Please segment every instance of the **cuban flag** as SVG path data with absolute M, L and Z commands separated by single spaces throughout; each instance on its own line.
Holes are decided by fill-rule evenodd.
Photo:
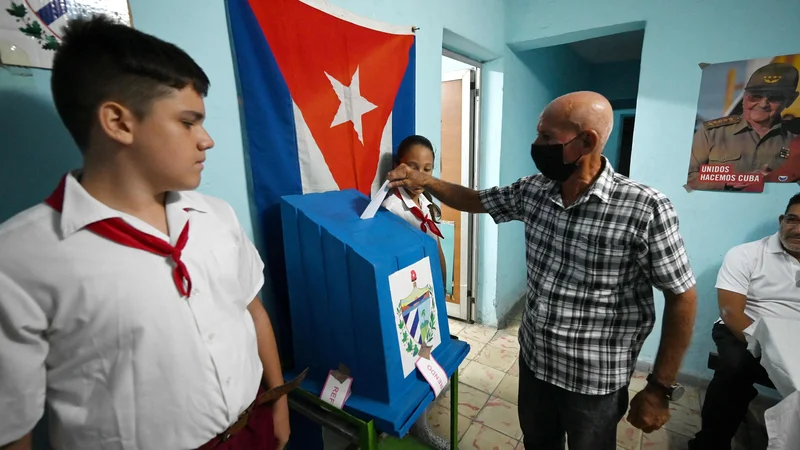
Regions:
M 276 299 L 287 298 L 279 205 L 281 196 L 349 189 L 356 189 L 367 195 L 378 188 L 391 165 L 393 150 L 402 139 L 414 132 L 415 40 L 411 26 L 386 25 L 358 16 L 319 0 L 229 0 L 228 5 L 243 114 L 255 205 L 263 225 L 267 260 Z M 273 307 L 283 314 L 280 302 Z

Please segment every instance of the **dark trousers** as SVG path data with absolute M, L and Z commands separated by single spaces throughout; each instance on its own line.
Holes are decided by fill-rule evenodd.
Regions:
M 690 450 L 731 450 L 731 442 L 746 414 L 749 404 L 758 394 L 754 386 L 755 381 L 767 377 L 765 369 L 760 365 L 760 361 L 747 351 L 747 344 L 737 339 L 723 323 L 716 323 L 712 330 L 712 337 L 717 347 L 722 368 L 716 370 L 707 390 L 701 414 L 702 429 L 689 444 Z
M 605 395 L 588 395 L 571 392 L 537 379 L 526 363 L 521 358 L 518 406 L 520 424 L 524 435 L 524 445 L 526 449 L 545 450 L 565 450 L 565 432 L 570 450 L 615 450 L 617 424 L 626 412 L 628 405 L 628 393 L 627 386 L 619 391 Z

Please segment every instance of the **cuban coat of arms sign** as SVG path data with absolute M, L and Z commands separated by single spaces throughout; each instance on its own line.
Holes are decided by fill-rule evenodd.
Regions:
M 430 259 L 428 257 L 400 270 L 389 276 L 390 289 L 395 317 L 395 325 L 404 373 L 407 378 L 416 368 L 415 364 L 423 345 L 428 346 L 432 350 L 438 346 L 441 340 L 437 315 L 437 311 L 430 263 Z

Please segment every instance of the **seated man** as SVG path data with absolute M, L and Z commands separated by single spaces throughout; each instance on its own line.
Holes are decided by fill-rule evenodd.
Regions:
M 779 232 L 757 241 L 739 245 L 730 250 L 725 258 L 717 278 L 718 300 L 721 318 L 713 327 L 712 336 L 717 346 L 722 368 L 716 371 L 707 391 L 702 411 L 702 429 L 690 443 L 689 450 L 729 450 L 734 436 L 746 413 L 750 401 L 756 397 L 757 392 L 753 385 L 757 379 L 766 378 L 766 373 L 759 360 L 748 352 L 743 330 L 760 317 L 768 316 L 800 319 L 800 283 L 797 276 L 800 270 L 800 193 L 791 198 L 784 214 L 779 219 Z

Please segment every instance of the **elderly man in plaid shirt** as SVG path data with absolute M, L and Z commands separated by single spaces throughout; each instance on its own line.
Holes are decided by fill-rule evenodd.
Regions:
M 456 210 L 490 214 L 496 222 L 524 221 L 527 253 L 527 301 L 519 334 L 521 348 L 519 400 L 519 416 L 526 448 L 539 450 L 564 449 L 566 435 L 570 450 L 615 450 L 617 425 L 628 407 L 628 387 L 638 354 L 655 321 L 653 286 L 661 290 L 666 298 L 660 348 L 646 388 L 632 399 L 628 422 L 648 433 L 658 429 L 669 419 L 668 401 L 676 399 L 681 390 L 674 380 L 691 337 L 696 308 L 695 282 L 678 228 L 678 217 L 669 199 L 660 192 L 615 173 L 602 152 L 613 125 L 612 107 L 603 96 L 590 92 L 577 92 L 558 98 L 545 108 L 538 122 L 538 136 L 531 149 L 531 156 L 541 174 L 525 177 L 506 187 L 477 191 L 443 181 L 401 165 L 388 175 L 392 186 L 422 187 Z

